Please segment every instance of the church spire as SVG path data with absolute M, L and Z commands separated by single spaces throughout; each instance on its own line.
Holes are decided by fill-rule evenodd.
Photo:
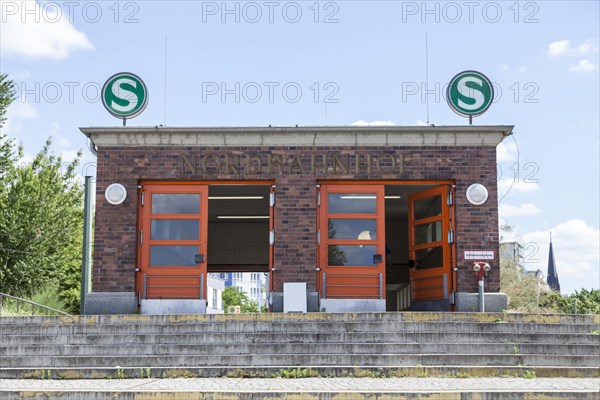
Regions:
M 560 285 L 556 268 L 554 257 L 552 241 L 552 233 L 550 233 L 549 257 L 548 261 L 547 282 L 550 288 L 560 293 Z

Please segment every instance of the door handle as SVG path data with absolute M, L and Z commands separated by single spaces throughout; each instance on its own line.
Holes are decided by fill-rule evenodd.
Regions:
M 419 267 L 419 261 L 417 260 L 408 260 L 408 263 L 409 269 L 414 270 Z
M 201 254 L 196 254 L 195 257 L 195 263 L 203 263 L 204 261 L 204 256 Z
M 383 257 L 382 254 L 374 254 L 373 257 L 373 262 L 374 264 L 381 263 L 383 261 Z

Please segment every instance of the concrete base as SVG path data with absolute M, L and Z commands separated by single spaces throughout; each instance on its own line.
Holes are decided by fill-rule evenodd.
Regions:
M 456 311 L 463 312 L 478 312 L 478 305 L 479 297 L 478 293 L 457 292 L 455 297 L 456 301 Z M 485 293 L 484 297 L 485 307 L 485 312 L 501 312 L 507 309 L 508 301 L 507 295 L 504 293 Z
M 315 291 L 307 291 L 307 312 L 319 312 L 319 293 Z M 271 292 L 272 308 L 273 312 L 284 312 L 283 301 L 283 292 Z
M 206 314 L 206 300 L 187 300 L 183 299 L 175 300 L 141 300 L 140 313 L 147 315 L 162 315 L 185 314 Z
M 343 312 L 386 312 L 386 300 L 370 299 L 321 299 L 320 304 L 320 312 L 332 312 L 336 313 Z
M 135 313 L 137 306 L 136 296 L 135 292 L 92 292 L 85 295 L 84 312 L 85 315 L 116 314 L 131 314 Z

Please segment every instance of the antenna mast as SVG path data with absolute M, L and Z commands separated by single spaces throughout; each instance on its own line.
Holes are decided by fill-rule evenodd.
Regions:
M 425 38 L 425 64 L 426 86 L 425 90 L 426 102 L 426 119 L 428 127 L 430 125 L 429 114 L 429 101 L 428 92 L 429 88 L 428 69 L 428 36 L 426 33 Z

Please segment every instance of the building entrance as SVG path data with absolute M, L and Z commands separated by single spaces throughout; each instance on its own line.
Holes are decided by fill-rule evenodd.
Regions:
M 209 297 L 207 287 L 209 276 L 225 281 L 236 279 L 227 273 L 253 272 L 252 277 L 271 271 L 273 260 L 272 236 L 274 219 L 274 187 L 270 184 L 233 184 L 165 183 L 142 182 L 140 186 L 139 235 L 137 266 L 137 291 L 139 300 L 205 300 Z M 258 283 L 254 291 L 257 303 L 262 306 L 271 282 L 263 289 Z
M 453 187 L 450 182 L 425 182 L 404 182 L 321 184 L 319 190 L 318 237 L 319 270 L 316 276 L 321 299 L 363 299 L 380 300 L 375 309 L 391 311 L 435 309 L 451 309 L 455 280 L 454 276 Z

